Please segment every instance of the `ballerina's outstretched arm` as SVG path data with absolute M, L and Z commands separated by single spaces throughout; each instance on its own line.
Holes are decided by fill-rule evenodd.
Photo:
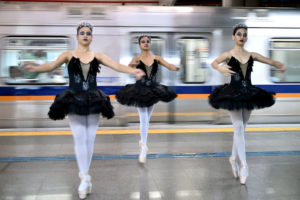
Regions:
M 220 66 L 219 64 L 224 62 L 230 58 L 231 56 L 232 55 L 228 52 L 226 52 L 222 54 L 211 63 L 212 67 L 217 70 L 225 76 L 231 76 L 231 75 L 236 73 L 230 69 L 232 68 L 226 64 Z
M 95 55 L 96 59 L 102 63 L 104 65 L 111 68 L 116 71 L 125 73 L 134 74 L 135 74 L 138 79 L 140 79 L 144 74 L 144 72 L 142 70 L 133 68 L 131 67 L 126 66 L 122 64 L 116 62 L 111 59 L 107 56 L 103 54 L 97 53 Z
M 56 68 L 62 65 L 63 64 L 68 62 L 70 57 L 71 57 L 71 52 L 65 52 L 58 56 L 58 57 L 55 61 L 48 63 L 43 64 L 38 66 L 31 65 L 29 64 L 24 66 L 25 69 L 29 72 L 34 73 L 39 72 L 37 73 L 44 72 L 50 72 L 52 71 Z
M 174 65 L 169 63 L 161 57 L 159 56 L 155 56 L 155 58 L 158 62 L 160 64 L 164 66 L 170 70 L 175 71 L 179 71 L 181 66 L 179 65 L 180 66 L 176 66 Z
M 254 60 L 257 61 L 267 64 L 271 65 L 277 68 L 279 71 L 284 72 L 286 70 L 286 66 L 283 64 L 279 62 L 268 58 L 263 56 L 262 55 L 255 52 L 252 52 L 251 54 Z

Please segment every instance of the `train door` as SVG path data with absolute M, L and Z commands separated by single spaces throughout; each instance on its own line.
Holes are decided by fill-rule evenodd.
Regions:
M 176 87 L 178 96 L 176 103 L 176 121 L 212 121 L 215 114 L 209 105 L 207 99 L 210 87 L 206 85 L 210 78 L 209 73 L 209 64 L 208 60 L 210 53 L 210 43 L 211 33 L 207 32 L 200 32 L 196 33 L 174 33 L 172 36 L 172 41 L 175 46 L 177 54 L 180 58 L 181 69 L 179 74 L 178 74 Z
M 169 62 L 175 65 L 181 65 L 181 68 L 179 72 L 175 72 L 167 70 L 166 75 L 168 76 L 166 84 L 173 87 L 176 91 L 179 97 L 174 101 L 168 103 L 168 122 L 172 123 L 176 121 L 186 121 L 203 120 L 201 118 L 203 114 L 202 109 L 199 109 L 200 100 L 207 102 L 206 99 L 199 99 L 197 95 L 194 95 L 199 93 L 199 88 L 206 83 L 208 70 L 207 69 L 207 61 L 209 50 L 209 34 L 197 33 L 178 33 L 168 33 L 166 40 L 166 47 L 165 56 L 168 61 Z M 189 90 L 193 94 L 187 94 Z

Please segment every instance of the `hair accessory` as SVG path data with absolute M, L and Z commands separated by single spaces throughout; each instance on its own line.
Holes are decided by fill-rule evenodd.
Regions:
M 92 31 L 93 31 L 93 27 L 90 23 L 86 22 L 80 22 L 82 23 L 78 24 L 77 28 L 77 32 L 83 27 L 87 27 Z

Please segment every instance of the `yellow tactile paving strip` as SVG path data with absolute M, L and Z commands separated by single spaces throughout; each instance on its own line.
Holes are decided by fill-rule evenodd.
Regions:
M 195 128 L 193 129 L 150 129 L 149 132 L 151 134 L 182 133 L 182 134 L 191 133 L 212 133 L 229 132 L 233 132 L 233 128 Z M 1 132 L 0 130 L 0 136 L 36 136 L 57 135 L 71 135 L 71 131 L 16 131 L 18 132 L 10 131 L 5 131 Z M 300 131 L 300 127 L 251 127 L 246 129 L 247 132 L 275 132 L 296 131 Z M 139 134 L 139 130 L 137 129 L 130 129 L 128 130 L 99 130 L 98 129 L 97 134 L 101 135 L 124 134 Z

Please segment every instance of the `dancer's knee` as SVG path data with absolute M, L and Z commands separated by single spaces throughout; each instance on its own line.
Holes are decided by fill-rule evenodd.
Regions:
M 244 125 L 243 121 L 237 121 L 239 122 L 235 122 L 233 125 L 234 127 L 234 131 L 238 133 L 239 133 L 239 134 L 244 132 Z

